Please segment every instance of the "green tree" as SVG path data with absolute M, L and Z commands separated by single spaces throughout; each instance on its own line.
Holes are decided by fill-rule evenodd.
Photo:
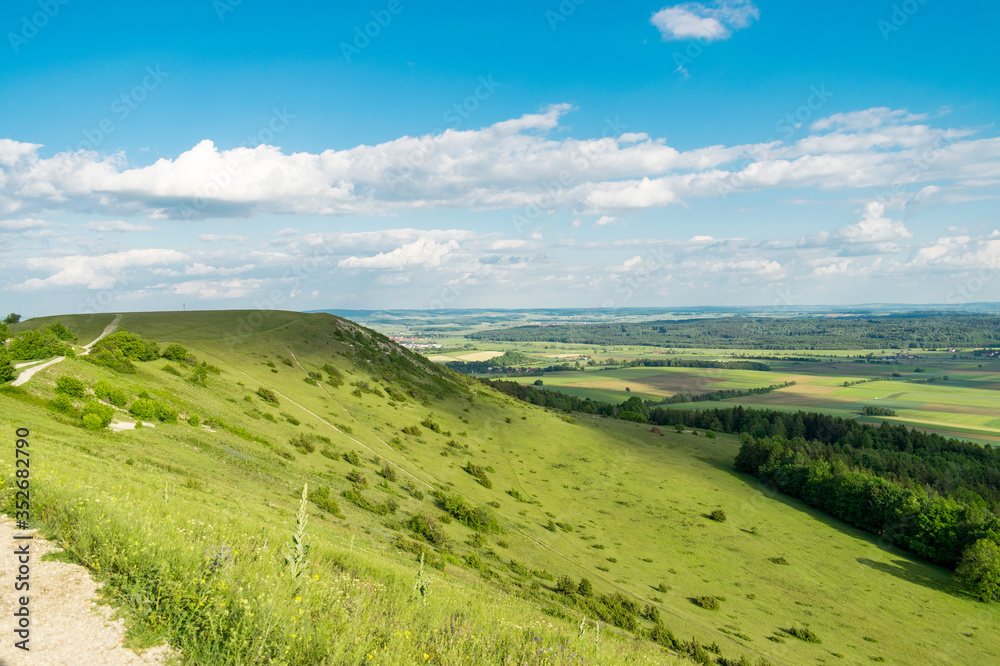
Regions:
M 21 319 L 21 315 L 16 313 L 9 313 L 3 320 L 3 324 L 14 324 L 19 323 L 20 319 Z
M 955 573 L 957 580 L 978 598 L 983 601 L 1000 601 L 1000 544 L 990 539 L 980 539 L 966 549 L 958 566 Z
M 16 371 L 12 362 L 9 352 L 0 344 L 0 383 L 10 381 L 14 379 L 16 375 Z

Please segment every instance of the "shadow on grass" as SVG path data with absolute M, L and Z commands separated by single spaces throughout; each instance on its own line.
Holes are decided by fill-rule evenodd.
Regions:
M 881 572 L 895 576 L 903 580 L 957 596 L 965 596 L 963 592 L 949 579 L 938 573 L 937 568 L 931 565 L 899 559 L 894 560 L 890 563 L 880 562 L 864 558 L 855 558 L 858 563 L 864 565 Z

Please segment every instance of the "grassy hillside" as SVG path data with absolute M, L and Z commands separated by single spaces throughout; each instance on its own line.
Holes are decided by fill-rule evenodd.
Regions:
M 138 362 L 136 374 L 119 374 L 78 356 L 48 367 L 19 389 L 0 390 L 0 417 L 6 429 L 31 428 L 33 515 L 107 585 L 111 599 L 125 608 L 139 644 L 167 638 L 193 663 L 580 663 L 673 663 L 673 652 L 597 622 L 594 599 L 636 603 L 635 627 L 650 633 L 657 617 L 680 639 L 715 647 L 729 660 L 766 658 L 772 663 L 988 663 L 1000 659 L 1000 611 L 972 600 L 953 589 L 949 573 L 869 541 L 870 537 L 772 492 L 732 470 L 736 438 L 649 432 L 648 426 L 596 418 L 566 418 L 511 400 L 392 344 L 379 335 L 327 314 L 205 312 L 123 314 L 120 327 L 161 343 L 181 343 L 196 360 Z M 66 412 L 52 410 L 58 376 L 78 377 L 91 391 L 100 380 L 172 406 L 180 420 L 119 432 L 81 428 L 79 397 Z M 303 576 L 296 581 L 282 555 L 292 540 L 304 483 L 312 490 L 305 533 L 312 546 Z M 456 494 L 486 522 L 495 517 L 498 530 L 475 530 L 461 523 Z M 86 343 L 106 325 L 81 317 L 58 317 Z M 594 597 L 555 591 L 562 576 L 591 581 Z M 799 640 L 789 630 L 812 629 L 821 643 Z M 0 459 L 13 471 L 13 445 L 0 449 Z M 693 603 L 708 596 L 719 598 L 717 611 Z M 205 361 L 204 386 L 190 379 Z M 707 518 L 715 508 L 726 511 L 725 523 Z M 135 421 L 122 411 L 115 421 Z

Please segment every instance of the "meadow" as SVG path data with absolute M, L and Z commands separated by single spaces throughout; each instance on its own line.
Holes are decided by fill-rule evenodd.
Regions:
M 560 578 L 590 581 L 595 597 L 617 595 L 643 609 L 637 627 L 650 632 L 654 613 L 679 639 L 716 649 L 727 659 L 767 660 L 772 663 L 988 663 L 1000 660 L 1000 608 L 977 602 L 954 587 L 950 572 L 914 558 L 732 470 L 737 437 L 651 432 L 649 426 L 580 415 L 570 417 L 520 403 L 391 345 L 386 339 L 328 315 L 273 313 L 255 328 L 248 313 L 123 314 L 121 327 L 161 343 L 179 343 L 212 367 L 204 386 L 191 379 L 194 367 L 163 360 L 137 363 L 136 374 L 120 374 L 77 357 L 44 369 L 20 390 L 0 389 L 0 418 L 9 432 L 26 424 L 32 431 L 34 513 L 40 526 L 107 585 L 108 597 L 130 621 L 131 640 L 140 645 L 167 639 L 191 663 L 666 663 L 681 663 L 681 654 L 597 621 L 586 594 L 558 592 Z M 104 379 L 136 397 L 144 392 L 177 408 L 180 420 L 119 432 L 86 430 L 74 414 L 51 409 L 59 376 L 78 377 L 89 389 Z M 303 577 L 293 577 L 286 560 L 304 485 L 327 490 L 307 501 L 306 538 L 312 545 Z M 545 374 L 545 385 L 581 377 L 652 385 L 671 367 Z M 434 494 L 460 497 L 495 518 L 499 531 L 471 529 Z M 709 375 L 717 384 L 758 385 L 756 375 L 785 376 L 783 372 L 724 371 Z M 60 317 L 85 341 L 104 327 L 82 318 Z M 836 388 L 835 374 L 816 374 L 816 386 Z M 799 640 L 792 630 L 806 626 L 821 642 Z M 12 445 L 0 451 L 0 461 L 12 472 Z M 896 385 L 918 393 L 946 385 Z M 698 373 L 679 372 L 677 381 L 698 381 Z M 714 596 L 715 611 L 695 602 Z M 725 522 L 709 518 L 715 509 L 725 512 Z

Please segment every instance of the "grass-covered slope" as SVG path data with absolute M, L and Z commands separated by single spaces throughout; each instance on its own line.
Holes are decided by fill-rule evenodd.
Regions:
M 503 396 L 401 349 L 380 335 L 327 314 L 198 312 L 122 315 L 121 328 L 166 345 L 182 344 L 193 359 L 137 362 L 135 374 L 120 374 L 78 356 L 44 369 L 21 388 L 0 391 L 0 418 L 12 441 L 14 427 L 31 428 L 33 515 L 78 559 L 106 581 L 110 597 L 125 608 L 140 643 L 166 638 L 194 663 L 579 663 L 670 663 L 673 657 L 651 641 L 620 640 L 606 623 L 612 619 L 701 659 L 721 659 L 690 642 L 717 648 L 725 659 L 781 663 L 986 663 L 1000 659 L 1000 612 L 953 591 L 948 573 L 872 543 L 866 535 L 762 488 L 750 477 L 733 472 L 736 438 L 651 433 L 648 426 L 596 418 L 568 420 Z M 100 380 L 178 411 L 179 421 L 119 432 L 84 429 L 78 414 L 89 394 L 56 411 L 51 406 L 60 376 L 78 377 L 91 392 Z M 293 546 L 299 497 L 308 482 L 305 573 L 296 580 L 283 556 Z M 83 317 L 59 317 L 85 344 L 104 328 Z M 0 450 L 8 471 L 8 503 L 14 446 Z M 799 640 L 790 630 L 812 631 L 821 643 Z M 726 512 L 724 523 L 707 518 L 715 508 Z M 677 638 L 665 640 L 655 618 Z M 119 411 L 115 421 L 135 420 Z

